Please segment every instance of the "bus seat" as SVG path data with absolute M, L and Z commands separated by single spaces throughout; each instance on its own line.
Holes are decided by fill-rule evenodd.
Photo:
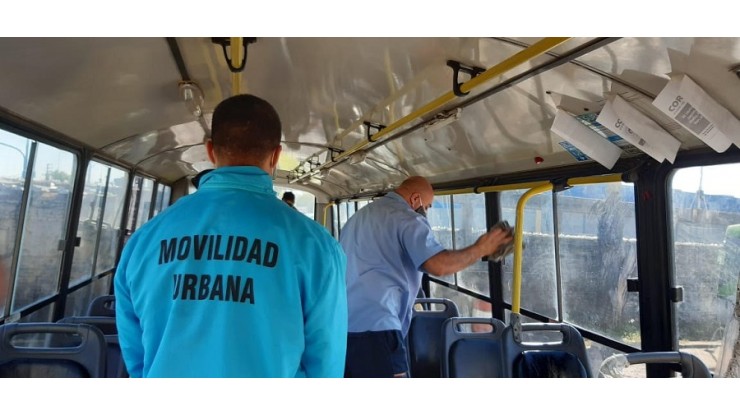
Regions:
M 655 352 L 639 352 L 624 354 L 615 354 L 604 360 L 601 364 L 598 377 L 617 378 L 622 377 L 622 370 L 630 365 L 641 364 L 666 364 L 672 366 L 678 366 L 683 378 L 708 378 L 713 377 L 711 373 L 704 363 L 697 357 L 686 352 L 674 351 L 659 351 Z
M 507 377 L 590 377 L 591 372 L 583 338 L 575 327 L 564 323 L 529 323 L 521 325 L 522 333 L 522 341 L 518 342 L 514 337 L 513 327 L 507 326 L 503 334 L 505 366 L 507 370 Z M 551 338 L 557 336 L 558 340 L 532 341 L 526 339 L 530 337 L 544 337 Z
M 80 324 L 44 323 L 11 323 L 0 326 L 0 377 L 104 377 L 106 364 L 106 343 L 103 333 L 96 327 Z
M 407 339 L 410 377 L 429 378 L 441 378 L 441 354 L 443 346 L 442 339 L 442 327 L 445 320 L 460 315 L 456 306 L 450 299 L 434 298 L 416 299 L 415 305 L 421 305 L 422 310 L 414 309 Z M 444 310 L 435 310 L 431 305 L 444 305 Z
M 95 298 L 90 304 L 87 311 L 87 316 L 94 316 L 115 317 L 115 299 L 114 295 L 106 295 Z
M 442 377 L 457 378 L 491 378 L 504 377 L 506 372 L 503 367 L 503 348 L 502 337 L 505 325 L 501 320 L 490 318 L 465 317 L 461 318 L 451 318 L 445 321 L 443 328 L 444 350 L 442 356 Z M 491 326 L 491 330 L 486 332 L 476 332 L 468 331 L 463 327 L 474 325 L 478 326 L 485 325 Z
M 88 324 L 97 327 L 104 335 L 107 346 L 106 367 L 106 378 L 122 378 L 129 377 L 121 354 L 117 331 L 116 321 L 114 317 L 91 316 L 73 316 L 61 319 L 58 323 L 83 324 Z
M 577 357 L 571 353 L 557 350 L 525 350 L 518 356 L 513 363 L 513 377 L 518 378 L 585 378 L 589 377 L 588 373 L 583 365 Z

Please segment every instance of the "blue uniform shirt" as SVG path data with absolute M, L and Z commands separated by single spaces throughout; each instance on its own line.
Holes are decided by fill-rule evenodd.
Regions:
M 347 256 L 347 284 L 349 323 L 349 332 L 401 330 L 405 338 L 410 325 L 412 308 L 421 283 L 421 266 L 426 260 L 445 249 L 434 237 L 427 219 L 413 210 L 398 193 L 392 192 L 361 209 L 350 218 L 340 232 L 340 243 Z
M 120 345 L 127 368 L 132 377 L 342 377 L 345 364 L 347 320 L 345 273 L 346 259 L 338 244 L 323 227 L 291 208 L 276 197 L 270 176 L 258 167 L 221 167 L 203 176 L 197 193 L 184 197 L 136 231 L 125 246 L 115 277 L 116 311 Z

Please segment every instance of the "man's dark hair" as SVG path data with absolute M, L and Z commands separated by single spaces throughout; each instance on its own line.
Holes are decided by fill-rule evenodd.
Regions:
M 283 193 L 282 199 L 283 201 L 287 201 L 289 200 L 294 202 L 295 200 L 295 196 L 293 192 L 287 191 Z
M 251 160 L 260 161 L 280 145 L 281 133 L 281 123 L 278 115 L 273 106 L 266 101 L 253 95 L 243 94 L 228 98 L 220 103 L 214 110 L 212 121 L 212 130 L 211 137 L 215 151 L 231 158 L 238 158 L 245 157 Z

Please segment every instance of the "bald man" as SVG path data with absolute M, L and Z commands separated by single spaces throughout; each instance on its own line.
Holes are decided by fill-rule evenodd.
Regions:
M 347 287 L 349 320 L 345 377 L 407 377 L 408 365 L 404 339 L 409 329 L 414 301 L 420 286 L 423 272 L 437 276 L 455 273 L 471 265 L 482 257 L 494 253 L 501 246 L 511 241 L 512 235 L 500 229 L 494 229 L 483 235 L 473 244 L 461 250 L 448 250 L 436 241 L 426 217 L 427 210 L 431 207 L 434 195 L 432 185 L 423 177 L 415 176 L 407 179 L 394 191 L 366 206 L 354 214 L 340 231 L 340 243 L 347 256 Z

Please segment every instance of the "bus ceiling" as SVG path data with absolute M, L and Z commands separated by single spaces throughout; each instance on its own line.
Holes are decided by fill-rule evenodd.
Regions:
M 530 173 L 568 166 L 602 165 L 605 173 L 616 173 L 615 160 L 640 159 L 673 162 L 677 154 L 691 150 L 724 151 L 737 141 L 740 110 L 740 38 L 1 38 L 0 47 L 4 62 L 4 75 L 0 81 L 0 120 L 19 117 L 39 126 L 40 132 L 51 130 L 107 157 L 171 183 L 212 167 L 202 144 L 209 131 L 211 112 L 220 101 L 237 93 L 254 93 L 275 105 L 283 124 L 283 152 L 275 182 L 306 188 L 336 198 L 387 190 L 409 175 L 426 175 L 434 185 L 460 183 L 472 186 L 471 180 Z M 708 120 L 726 138 L 712 141 L 665 111 L 658 105 L 672 87 L 714 102 Z M 621 130 L 598 129 L 607 112 L 628 124 Z

